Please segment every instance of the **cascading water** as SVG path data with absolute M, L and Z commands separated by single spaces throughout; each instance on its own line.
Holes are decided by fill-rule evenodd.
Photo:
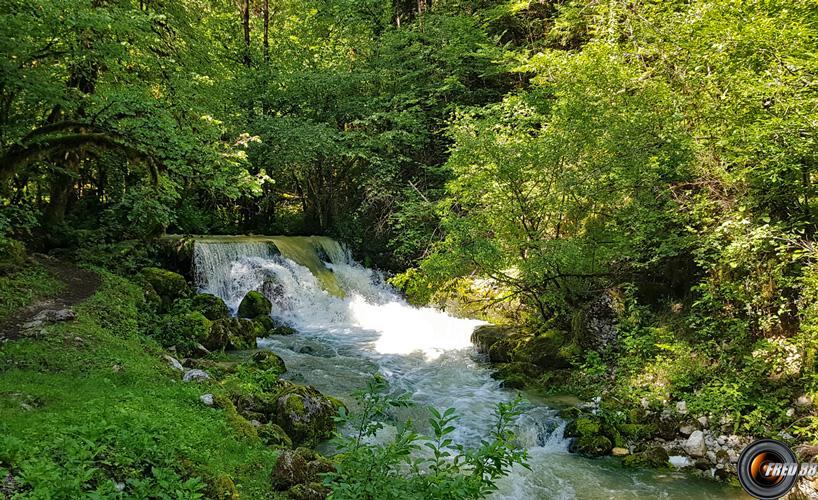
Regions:
M 492 415 L 497 402 L 511 400 L 516 395 L 491 378 L 491 369 L 480 360 L 470 343 L 471 332 L 481 322 L 455 318 L 431 308 L 415 308 L 404 302 L 375 272 L 353 263 L 337 243 L 327 238 L 306 237 L 298 238 L 267 237 L 263 238 L 207 238 L 194 242 L 195 274 L 200 291 L 219 295 L 234 311 L 248 290 L 261 290 L 274 304 L 273 315 L 295 327 L 300 334 L 259 340 L 259 346 L 272 349 L 285 359 L 291 379 L 316 386 L 321 391 L 351 403 L 348 395 L 364 386 L 374 371 L 386 376 L 395 392 L 408 393 L 417 404 L 410 415 L 416 423 L 428 418 L 423 407 L 455 408 L 460 417 L 454 439 L 467 446 L 476 446 L 493 424 Z M 496 498 L 712 498 L 739 497 L 735 491 L 707 481 L 693 480 L 679 473 L 623 470 L 614 459 L 591 460 L 567 453 L 568 441 L 561 436 L 565 423 L 556 416 L 556 410 L 545 404 L 531 404 L 515 425 L 519 443 L 529 449 L 531 470 L 517 468 L 500 482 Z

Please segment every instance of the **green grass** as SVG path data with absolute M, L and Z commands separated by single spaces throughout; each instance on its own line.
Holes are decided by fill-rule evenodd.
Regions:
M 185 384 L 163 363 L 161 347 L 139 333 L 141 290 L 125 280 L 102 272 L 103 284 L 97 294 L 77 307 L 77 320 L 49 327 L 42 338 L 22 339 L 3 345 L 0 352 L 0 478 L 11 472 L 25 496 L 34 498 L 115 497 L 153 497 L 167 495 L 171 498 L 230 497 L 227 477 L 231 478 L 243 498 L 269 497 L 268 477 L 277 454 L 257 440 L 240 439 L 230 427 L 225 412 L 201 405 L 199 395 L 213 391 L 205 385 Z M 116 482 L 126 485 L 123 493 L 116 492 Z M 30 275 L 8 279 L 25 281 Z
M 0 276 L 0 323 L 20 308 L 30 304 L 39 299 L 55 295 L 63 286 L 61 282 L 39 265 L 32 264 L 21 271 L 7 276 Z

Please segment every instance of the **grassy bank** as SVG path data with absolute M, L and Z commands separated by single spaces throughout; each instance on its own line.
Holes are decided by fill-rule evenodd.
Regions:
M 93 297 L 76 307 L 76 321 L 48 326 L 37 338 L 27 337 L 2 345 L 0 356 L 0 477 L 7 477 L 4 488 L 32 497 L 76 498 L 84 495 L 191 498 L 232 498 L 237 492 L 248 499 L 269 496 L 269 474 L 277 453 L 256 440 L 237 437 L 224 412 L 204 406 L 198 397 L 208 391 L 204 386 L 183 383 L 164 363 L 160 346 L 140 333 L 140 303 L 143 299 L 143 290 L 121 278 L 102 272 L 103 285 Z M 32 268 L 4 279 L 3 285 L 20 286 L 25 283 L 37 283 L 30 297 L 57 290 L 42 269 Z M 22 304 L 22 300 L 15 303 L 3 302 L 3 314 Z M 1 285 L 4 294 L 11 289 Z

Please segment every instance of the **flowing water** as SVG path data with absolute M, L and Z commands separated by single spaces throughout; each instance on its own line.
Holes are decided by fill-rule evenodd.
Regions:
M 274 302 L 273 315 L 295 327 L 299 334 L 260 339 L 259 346 L 272 349 L 285 359 L 290 379 L 315 386 L 324 393 L 340 398 L 355 409 L 349 394 L 362 387 L 376 371 L 387 377 L 393 391 L 410 394 L 417 405 L 402 415 L 420 423 L 428 418 L 425 405 L 443 409 L 454 407 L 460 416 L 454 439 L 461 444 L 476 446 L 493 424 L 492 415 L 497 402 L 513 400 L 515 392 L 501 388 L 470 343 L 470 335 L 480 321 L 454 318 L 432 308 L 415 308 L 406 303 L 374 272 L 352 262 L 338 244 L 329 238 L 309 237 L 222 238 L 198 239 L 194 246 L 195 273 L 200 291 L 219 295 L 234 312 L 247 290 L 261 290 Z M 552 405 L 534 398 L 516 424 L 517 440 L 529 450 L 531 470 L 516 468 L 500 482 L 495 498 L 589 499 L 618 498 L 742 498 L 738 490 L 676 472 L 638 471 L 622 469 L 613 458 L 590 460 L 569 453 L 562 432 L 565 425 Z

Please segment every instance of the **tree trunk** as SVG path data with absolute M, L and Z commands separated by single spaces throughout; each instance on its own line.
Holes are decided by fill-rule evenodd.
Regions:
M 244 41 L 244 52 L 243 61 L 246 67 L 250 67 L 251 63 L 250 46 L 250 0 L 244 0 L 243 13 L 242 11 L 243 19 Z
M 263 0 L 263 57 L 265 66 L 269 64 L 269 0 Z

